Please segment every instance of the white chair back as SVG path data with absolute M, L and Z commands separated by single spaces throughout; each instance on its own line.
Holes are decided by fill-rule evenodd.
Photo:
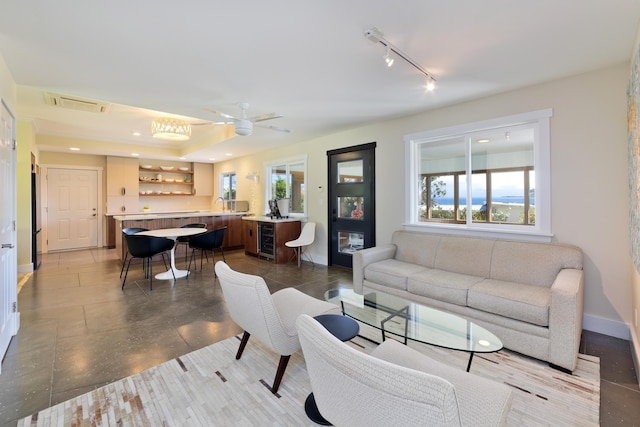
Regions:
M 429 426 L 455 426 L 461 424 L 455 389 L 452 384 L 442 378 L 397 365 L 375 358 L 353 348 L 337 339 L 315 320 L 309 316 L 301 315 L 296 324 L 317 407 L 324 418 L 337 426 L 362 426 L 369 427 L 374 425 Z
M 275 351 L 281 354 L 290 354 L 299 348 L 298 338 L 286 333 L 278 312 L 275 307 L 272 297 L 266 284 L 262 277 L 238 272 L 233 270 L 223 261 L 218 261 L 215 265 L 215 271 L 218 277 L 230 315 L 236 324 L 263 343 L 269 346 Z

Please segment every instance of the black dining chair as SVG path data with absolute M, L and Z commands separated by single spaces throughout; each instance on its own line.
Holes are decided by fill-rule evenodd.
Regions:
M 203 256 L 210 250 L 212 254 L 212 262 L 215 266 L 215 259 L 214 250 L 219 249 L 225 262 L 226 260 L 222 246 L 227 226 L 198 235 L 191 236 L 189 247 L 192 250 L 189 262 L 188 270 L 190 271 L 191 261 L 195 259 L 195 250 L 201 250 L 200 258 L 201 264 L 201 271 L 202 269 L 202 260 Z M 214 271 L 214 278 L 215 276 L 215 269 Z
M 127 228 L 124 228 L 122 231 L 123 235 L 132 235 L 143 231 L 147 231 L 149 230 L 145 228 L 135 227 L 131 227 Z M 123 277 L 122 276 L 129 252 L 128 248 L 127 246 L 127 250 L 123 259 L 122 264 L 120 276 L 121 279 Z M 146 276 L 146 264 L 143 259 L 143 270 L 145 273 L 145 278 Z
M 129 260 L 122 285 L 122 289 L 124 289 L 130 265 L 133 258 L 140 258 L 147 262 L 147 269 L 146 273 L 149 277 L 150 290 L 152 290 L 152 282 L 153 278 L 152 265 L 153 263 L 152 258 L 154 255 L 161 254 L 165 268 L 168 268 L 165 257 L 167 251 L 170 251 L 174 245 L 174 241 L 166 238 L 133 234 L 124 236 L 127 243 L 128 249 L 131 256 Z M 173 268 L 171 270 L 173 275 Z M 175 282 L 175 274 L 174 279 Z
M 192 236 L 181 236 L 176 239 L 176 244 L 184 245 L 185 249 L 185 261 L 188 255 L 188 244 Z M 187 224 L 180 227 L 181 228 L 205 228 L 208 226 L 204 223 L 190 223 L 192 224 Z

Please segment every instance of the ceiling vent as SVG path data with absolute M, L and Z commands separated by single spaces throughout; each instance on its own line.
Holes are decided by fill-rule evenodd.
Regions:
M 73 97 L 64 95 L 49 93 L 45 92 L 44 94 L 45 104 L 53 106 L 65 108 L 80 111 L 99 113 L 105 113 L 109 111 L 111 104 L 103 102 L 99 102 L 91 100 Z

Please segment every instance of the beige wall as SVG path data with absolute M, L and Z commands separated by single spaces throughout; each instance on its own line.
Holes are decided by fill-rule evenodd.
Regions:
M 17 209 L 18 271 L 23 273 L 33 271 L 33 267 L 31 257 L 32 233 L 31 228 L 31 153 L 38 157 L 37 149 L 35 145 L 35 131 L 31 122 L 20 120 L 17 123 L 16 177 L 17 199 Z
M 313 260 L 327 262 L 327 238 L 326 191 L 319 191 L 317 186 L 327 187 L 327 150 L 376 141 L 376 197 L 377 243 L 389 242 L 393 231 L 402 228 L 405 216 L 404 151 L 403 135 L 407 134 L 547 108 L 552 108 L 551 139 L 552 228 L 555 241 L 574 244 L 584 249 L 586 282 L 585 309 L 585 324 L 588 328 L 618 336 L 624 335 L 631 316 L 631 275 L 629 264 L 626 129 L 626 86 L 630 64 L 621 65 L 443 108 L 417 115 L 370 125 L 240 159 L 232 160 L 214 165 L 216 173 L 235 170 L 238 175 L 238 194 L 241 199 L 249 192 L 250 184 L 244 177 L 253 170 L 259 170 L 263 179 L 263 162 L 303 154 L 308 155 L 308 218 L 318 223 L 316 243 L 312 249 Z M 262 180 L 258 196 L 261 209 L 264 202 Z

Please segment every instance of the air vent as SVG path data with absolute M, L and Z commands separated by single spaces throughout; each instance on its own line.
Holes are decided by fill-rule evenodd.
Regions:
M 91 100 L 73 97 L 64 95 L 49 93 L 45 92 L 44 94 L 45 104 L 53 106 L 65 108 L 80 111 L 99 113 L 105 113 L 109 111 L 111 104 L 103 102 L 99 102 Z

